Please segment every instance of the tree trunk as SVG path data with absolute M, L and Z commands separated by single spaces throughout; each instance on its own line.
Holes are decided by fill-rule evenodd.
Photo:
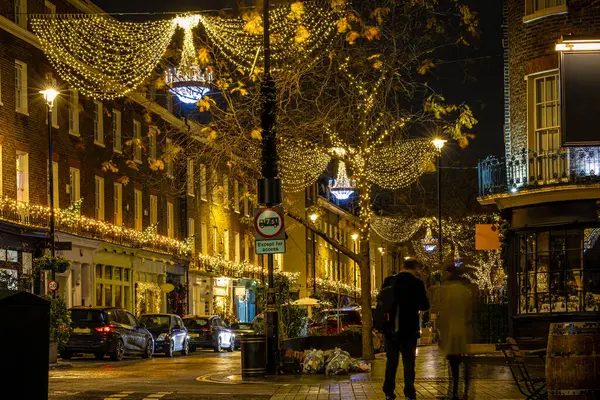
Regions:
M 367 261 L 360 264 L 361 278 L 361 299 L 362 321 L 362 357 L 366 360 L 370 360 L 374 358 L 373 343 L 371 297 L 371 282 L 370 263 L 367 257 Z M 366 244 L 368 253 L 368 242 L 362 242 Z M 361 249 L 365 246 L 361 243 Z

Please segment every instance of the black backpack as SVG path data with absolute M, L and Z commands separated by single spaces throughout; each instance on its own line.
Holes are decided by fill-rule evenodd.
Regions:
M 395 277 L 393 277 L 391 281 L 390 285 L 383 287 L 377 296 L 377 301 L 375 309 L 373 313 L 373 327 L 379 332 L 385 334 L 395 331 L 395 321 L 397 308 L 397 304 L 395 296 Z

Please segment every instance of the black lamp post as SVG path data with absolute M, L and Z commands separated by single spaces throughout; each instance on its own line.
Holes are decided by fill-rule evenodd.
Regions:
M 52 111 L 55 100 L 59 93 L 55 89 L 50 87 L 40 92 L 43 96 L 47 106 L 47 116 L 48 138 L 48 165 L 49 187 L 50 225 L 50 230 L 49 235 L 51 256 L 55 258 L 55 220 L 54 187 L 53 160 L 52 127 Z M 55 280 L 56 278 L 54 269 L 51 273 L 51 279 Z M 56 298 L 56 291 L 53 291 L 53 297 Z
M 442 219 L 442 199 L 441 184 L 442 186 L 441 177 L 441 158 L 442 150 L 447 140 L 436 138 L 432 142 L 435 147 L 438 151 L 437 158 L 437 188 L 438 222 L 438 243 L 439 265 L 440 271 L 443 267 L 443 242 Z

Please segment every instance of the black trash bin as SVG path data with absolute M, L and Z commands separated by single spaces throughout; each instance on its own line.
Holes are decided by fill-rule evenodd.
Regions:
M 0 383 L 4 389 L 11 387 L 18 391 L 18 398 L 27 399 L 48 399 L 49 341 L 50 302 L 40 297 L 24 291 L 16 291 L 0 290 L 0 343 L 2 343 L 2 359 L 0 363 Z
M 264 334 L 257 334 L 253 335 L 243 335 L 241 338 L 241 349 L 242 371 L 242 377 L 257 377 L 266 375 L 266 338 Z

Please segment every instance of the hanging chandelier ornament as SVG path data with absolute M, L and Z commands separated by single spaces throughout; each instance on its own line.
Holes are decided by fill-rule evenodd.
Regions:
M 200 20 L 200 15 L 188 15 L 174 18 L 174 24 L 178 26 L 184 30 L 184 34 L 183 47 L 180 62 L 178 67 L 170 68 L 165 71 L 165 79 L 170 91 L 178 97 L 181 102 L 189 104 L 194 104 L 200 100 L 210 91 L 208 86 L 212 81 L 212 73 L 205 69 L 203 70 L 196 61 L 192 29 L 197 26 Z
M 348 178 L 347 174 L 346 165 L 344 161 L 340 160 L 338 162 L 338 169 L 336 179 L 329 180 L 330 191 L 335 198 L 342 201 L 348 200 L 355 190 L 356 186 L 355 180 Z M 340 157 L 345 157 L 346 151 L 342 148 L 334 148 L 330 151 Z

